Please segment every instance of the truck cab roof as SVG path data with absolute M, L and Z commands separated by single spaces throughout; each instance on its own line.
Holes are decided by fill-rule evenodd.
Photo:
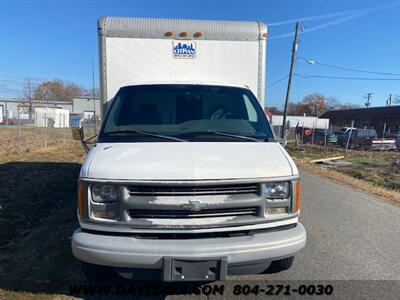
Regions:
M 130 86 L 151 85 L 169 85 L 176 84 L 181 85 L 179 84 L 186 85 L 202 85 L 213 86 L 234 87 L 241 88 L 250 89 L 250 87 L 246 85 L 242 85 L 231 83 L 225 82 L 201 81 L 189 81 L 169 80 L 164 80 L 160 81 L 147 81 L 135 82 L 123 84 L 122 83 L 121 88 Z

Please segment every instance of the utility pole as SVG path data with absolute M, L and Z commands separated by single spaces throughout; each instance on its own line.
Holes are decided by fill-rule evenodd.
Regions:
M 389 94 L 389 98 L 386 100 L 386 104 L 387 106 L 391 106 L 392 102 L 392 94 Z
M 367 108 L 371 106 L 371 100 L 370 100 L 373 94 L 374 93 L 367 93 L 365 97 L 363 97 L 367 99 L 365 103 L 365 105 Z
M 286 126 L 287 108 L 290 95 L 291 82 L 292 80 L 295 62 L 296 61 L 296 57 L 298 42 L 298 35 L 300 27 L 299 22 L 296 23 L 295 31 L 294 42 L 293 40 L 292 51 L 291 62 L 289 76 L 287 89 L 286 94 L 284 109 L 283 121 L 281 133 L 281 139 L 284 139 L 285 137 Z

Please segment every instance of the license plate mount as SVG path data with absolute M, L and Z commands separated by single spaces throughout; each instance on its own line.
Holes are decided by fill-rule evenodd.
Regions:
M 227 271 L 227 257 L 213 258 L 204 258 L 198 259 L 188 258 L 184 258 L 164 257 L 163 268 L 163 280 L 167 282 L 199 281 L 209 281 L 222 280 L 226 279 Z

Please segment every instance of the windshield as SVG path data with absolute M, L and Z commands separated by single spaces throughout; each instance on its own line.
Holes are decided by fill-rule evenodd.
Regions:
M 273 141 L 273 135 L 268 122 L 259 104 L 253 94 L 245 88 L 198 85 L 171 85 L 146 85 L 125 87 L 120 89 L 110 107 L 99 135 L 99 142 L 121 142 L 130 141 L 147 142 L 162 141 L 166 142 L 189 141 L 233 141 L 237 142 L 262 141 Z M 171 137 L 176 139 L 167 139 Z

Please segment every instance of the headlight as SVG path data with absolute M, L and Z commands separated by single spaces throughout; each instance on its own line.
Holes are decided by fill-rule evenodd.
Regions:
M 92 200 L 95 202 L 113 202 L 117 201 L 118 197 L 118 194 L 117 187 L 112 185 L 94 184 L 93 184 L 91 188 Z
M 266 198 L 269 199 L 284 199 L 289 197 L 290 190 L 290 186 L 289 182 L 269 182 L 271 183 L 266 183 Z

